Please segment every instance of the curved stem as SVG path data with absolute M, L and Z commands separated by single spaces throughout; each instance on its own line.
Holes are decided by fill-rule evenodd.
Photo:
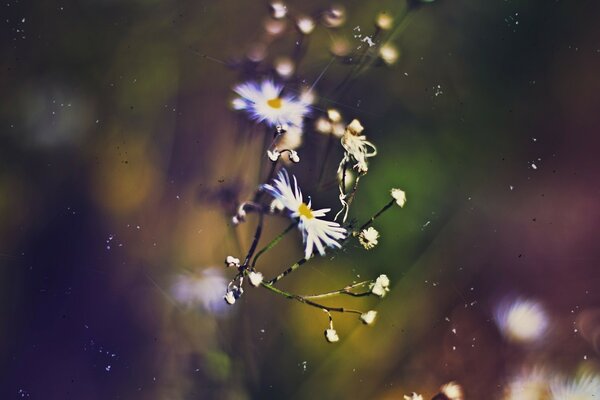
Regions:
M 307 261 L 307 259 L 303 258 L 302 258 L 287 269 L 274 278 L 267 282 L 271 285 L 275 284 L 277 282 L 292 272 L 297 269 Z

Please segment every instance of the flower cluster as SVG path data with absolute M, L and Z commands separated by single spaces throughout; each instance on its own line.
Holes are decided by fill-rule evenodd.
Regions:
M 253 45 L 247 55 L 248 62 L 240 65 L 246 80 L 233 86 L 234 97 L 230 106 L 248 119 L 248 127 L 255 132 L 261 127 L 266 131 L 261 156 L 261 176 L 253 194 L 239 204 L 231 220 L 235 226 L 253 219 L 248 214 L 257 215 L 256 230 L 245 255 L 228 255 L 224 265 L 236 271 L 223 297 L 227 304 L 233 305 L 242 297 L 245 285 L 263 288 L 273 293 L 325 311 L 330 322 L 324 333 L 326 340 L 331 343 L 337 342 L 341 339 L 334 327 L 333 313 L 355 314 L 364 325 L 373 325 L 378 316 L 377 311 L 323 305 L 319 299 L 345 295 L 383 298 L 390 290 L 390 280 L 384 273 L 373 279 L 349 284 L 340 289 L 313 295 L 301 295 L 285 291 L 278 287 L 278 282 L 296 271 L 317 256 L 323 257 L 345 248 L 355 240 L 365 249 L 372 250 L 379 244 L 380 234 L 371 224 L 394 204 L 403 206 L 405 201 L 399 198 L 400 189 L 391 189 L 392 199 L 357 229 L 355 223 L 346 223 L 359 181 L 369 171 L 369 163 L 377 154 L 377 148 L 364 134 L 365 129 L 358 118 L 349 118 L 350 123 L 346 123 L 340 111 L 330 106 L 328 99 L 320 99 L 317 94 L 319 82 L 329 65 L 310 86 L 298 70 L 309 36 L 316 30 L 338 28 L 346 22 L 345 8 L 333 5 L 319 14 L 319 19 L 294 13 L 280 0 L 270 4 L 271 18 L 265 22 L 266 41 Z M 358 63 L 339 84 L 341 88 L 353 77 L 356 70 L 379 64 L 373 61 L 384 59 L 383 47 L 391 44 L 384 39 L 394 24 L 394 19 L 385 14 L 380 14 L 374 23 L 375 33 L 364 39 L 354 55 L 337 44 L 330 49 L 336 60 L 345 64 Z M 301 259 L 288 265 L 283 271 L 271 278 L 265 277 L 267 271 L 260 260 L 263 255 L 278 245 L 289 232 L 298 232 L 303 251 Z M 321 196 L 337 185 L 334 178 L 330 186 L 323 181 L 327 176 L 335 176 L 336 171 L 327 172 L 329 155 L 337 151 L 343 156 L 337 167 L 339 197 L 343 207 L 333 219 L 329 217 L 331 208 L 313 206 L 313 201 L 306 193 L 320 194 L 317 203 L 322 203 Z M 287 33 L 297 35 L 297 48 L 292 55 L 278 54 L 273 57 L 265 57 L 272 38 Z M 305 134 L 317 133 L 310 143 L 315 146 L 324 140 L 326 152 L 320 169 L 311 166 L 302 170 L 304 154 L 320 154 L 314 149 L 301 148 Z M 270 218 L 283 219 L 290 225 L 263 247 L 259 248 L 265 225 Z M 316 185 L 306 190 L 302 190 L 304 179 Z M 318 176 L 305 178 L 308 173 L 317 170 Z

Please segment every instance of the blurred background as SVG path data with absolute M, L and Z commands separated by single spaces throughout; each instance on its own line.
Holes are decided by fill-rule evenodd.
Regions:
M 543 388 L 528 397 L 515 397 L 514 382 L 537 378 L 541 385 L 563 379 L 598 379 L 600 347 L 599 151 L 600 103 L 600 4 L 596 1 L 518 1 L 514 0 L 409 2 L 349 0 L 338 4 L 315 0 L 287 2 L 290 19 L 272 20 L 266 1 L 100 0 L 22 2 L 10 0 L 2 4 L 2 47 L 0 87 L 0 397 L 43 399 L 400 399 L 413 391 L 431 399 L 443 383 L 458 381 L 469 399 L 546 399 Z M 383 301 L 371 298 L 341 298 L 330 303 L 379 311 L 377 323 L 368 328 L 351 316 L 335 316 L 340 342 L 331 345 L 322 338 L 328 323 L 326 314 L 259 289 L 251 289 L 231 308 L 221 298 L 233 272 L 222 265 L 227 254 L 241 257 L 251 242 L 255 218 L 235 228 L 230 221 L 239 202 L 250 198 L 261 175 L 265 130 L 230 108 L 233 85 L 260 76 L 278 76 L 276 66 L 289 61 L 280 57 L 292 57 L 293 74 L 276 78 L 291 88 L 315 82 L 315 103 L 298 151 L 303 162 L 289 167 L 318 207 L 338 208 L 336 185 L 324 189 L 315 185 L 324 164 L 324 178 L 333 179 L 342 152 L 340 146 L 327 150 L 330 138 L 313 130 L 313 121 L 334 106 L 347 122 L 358 117 L 379 150 L 357 194 L 350 216 L 362 222 L 388 201 L 391 186 L 406 190 L 408 205 L 392 209 L 374 225 L 382 234 L 377 247 L 367 252 L 356 244 L 312 261 L 281 284 L 295 293 L 326 291 L 386 273 L 393 288 Z M 277 274 L 303 254 L 296 231 L 260 261 L 265 275 Z M 375 60 L 339 88 L 369 44 L 365 36 L 396 48 L 387 61 Z M 317 26 L 308 36 L 298 33 L 293 23 L 299 15 L 312 15 Z M 395 19 L 393 28 L 374 37 L 376 15 L 383 10 Z M 276 219 L 267 223 L 263 243 L 286 227 L 286 221 Z

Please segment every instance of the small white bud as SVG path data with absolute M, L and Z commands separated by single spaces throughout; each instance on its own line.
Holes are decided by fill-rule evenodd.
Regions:
M 392 197 L 396 200 L 396 204 L 401 207 L 403 207 L 407 201 L 406 194 L 403 190 L 395 188 L 392 188 L 390 192 Z
M 462 388 L 458 383 L 454 382 L 449 382 L 441 387 L 440 391 L 443 394 L 449 399 L 452 400 L 463 400 L 464 396 Z
M 275 69 L 278 74 L 284 78 L 290 77 L 293 73 L 295 69 L 295 65 L 291 59 L 287 57 L 283 57 L 276 59 L 274 63 Z
M 339 337 L 335 329 L 331 328 L 326 330 L 325 331 L 325 336 L 326 340 L 330 343 L 338 342 L 339 341 Z
M 273 162 L 277 162 L 281 155 L 281 153 L 276 149 L 272 150 L 267 150 L 267 154 L 269 159 Z
M 377 312 L 373 310 L 368 311 L 368 312 L 361 314 L 360 318 L 363 323 L 367 325 L 371 325 L 374 321 L 377 315 Z
M 229 305 L 233 305 L 234 304 L 236 300 L 236 296 L 234 295 L 233 291 L 227 291 L 224 297 L 224 299 Z
M 295 163 L 299 163 L 300 161 L 300 159 L 297 152 L 295 150 L 291 150 L 290 152 L 290 156 L 289 157 L 291 161 Z
M 225 262 L 226 266 L 229 267 L 236 267 L 236 268 L 240 266 L 240 259 L 232 256 L 227 256 Z
M 239 218 L 237 216 L 233 216 L 231 219 L 233 225 L 238 225 L 240 222 Z
M 331 133 L 332 131 L 332 126 L 331 122 L 327 119 L 323 117 L 319 117 L 315 122 L 315 130 L 320 133 L 327 134 Z
M 358 119 L 353 119 L 349 125 L 348 123 L 347 130 L 352 134 L 356 136 L 360 135 L 364 129 L 364 127 L 363 127 Z
M 370 284 L 370 287 L 371 293 L 377 296 L 382 298 L 390 291 L 389 286 L 390 282 L 388 277 L 386 275 L 382 274 L 377 278 L 375 282 Z
M 380 235 L 378 231 L 374 227 L 370 227 L 362 230 L 359 234 L 358 237 L 359 242 L 366 250 L 370 250 L 378 244 L 378 239 Z
M 340 113 L 337 109 L 328 109 L 327 112 L 328 117 L 331 122 L 340 122 L 342 118 L 342 117 Z
M 305 34 L 306 35 L 310 34 L 314 29 L 315 27 L 315 23 L 313 19 L 307 16 L 304 16 L 297 19 L 297 26 L 301 33 Z
M 404 395 L 404 400 L 424 400 L 423 396 L 413 392 L 411 395 Z
M 251 285 L 255 287 L 257 287 L 262 283 L 263 279 L 263 274 L 259 272 L 256 272 L 252 271 L 248 273 L 248 277 Z

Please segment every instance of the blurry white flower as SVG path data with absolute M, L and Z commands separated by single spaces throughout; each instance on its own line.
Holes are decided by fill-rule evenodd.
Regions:
M 338 169 L 342 169 L 345 163 L 354 161 L 353 167 L 356 168 L 359 173 L 367 172 L 368 168 L 367 159 L 376 155 L 377 153 L 376 147 L 370 142 L 366 140 L 366 136 L 360 134 L 364 129 L 358 120 L 354 119 L 346 128 L 343 136 L 341 140 L 341 144 L 346 151 Z
M 389 65 L 393 64 L 398 60 L 399 56 L 399 52 L 397 48 L 392 44 L 391 43 L 387 43 L 380 47 L 379 51 L 379 55 L 384 62 Z
M 407 198 L 406 199 L 406 194 L 403 190 L 395 188 L 392 188 L 390 192 L 392 197 L 396 200 L 396 204 L 401 207 L 402 207 L 406 204 Z
M 319 117 L 315 122 L 315 130 L 320 133 L 327 134 L 331 133 L 332 131 L 332 125 L 330 121 L 326 118 L 322 117 Z
M 515 377 L 510 381 L 506 388 L 505 397 L 504 395 L 503 400 L 545 400 L 549 398 L 549 382 L 551 381 L 551 377 L 544 371 L 536 368 L 530 371 L 526 371 Z
M 291 96 L 282 96 L 283 86 L 276 84 L 270 80 L 264 80 L 260 84 L 255 82 L 249 82 L 238 85 L 233 90 L 242 97 L 233 100 L 234 109 L 246 111 L 250 116 L 250 118 L 259 122 L 265 121 L 269 125 L 274 127 L 278 125 L 293 125 L 300 126 L 304 117 L 309 111 L 308 105 L 298 100 Z
M 236 268 L 240 266 L 240 259 L 232 256 L 227 256 L 225 262 L 226 266 L 229 267 L 236 267 Z
M 301 126 L 289 126 L 286 131 L 286 132 L 280 135 L 277 141 L 277 147 L 281 149 L 287 149 L 291 150 L 296 149 L 302 144 L 303 134 Z
M 274 61 L 275 71 L 281 76 L 285 78 L 290 77 L 293 73 L 295 69 L 294 63 L 290 58 L 286 57 L 280 57 Z
M 327 112 L 328 117 L 331 122 L 341 122 L 342 118 L 341 114 L 340 113 L 337 109 L 328 109 Z
M 342 25 L 345 21 L 346 17 L 346 13 L 344 8 L 340 5 L 334 5 L 324 12 L 322 19 L 324 25 L 330 28 L 336 28 Z
M 292 187 L 287 171 L 283 168 L 273 181 L 273 184 L 266 184 L 261 187 L 277 200 L 279 200 L 290 213 L 290 217 L 299 219 L 298 227 L 302 234 L 305 247 L 305 258 L 309 259 L 312 255 L 315 247 L 321 256 L 325 254 L 325 246 L 335 248 L 339 248 L 342 246 L 337 241 L 345 238 L 346 230 L 337 223 L 321 219 L 330 209 L 311 210 L 311 201 L 304 203 L 302 193 L 297 184 L 295 176 L 293 176 L 294 183 Z
M 389 14 L 385 12 L 382 12 L 377 15 L 376 20 L 375 22 L 377 27 L 383 30 L 388 30 L 392 28 L 393 24 L 393 19 Z
M 315 92 L 312 88 L 303 88 L 300 93 L 299 99 L 304 103 L 307 104 L 312 104 L 316 101 L 316 97 Z
M 179 303 L 189 307 L 201 306 L 205 311 L 217 314 L 225 310 L 222 300 L 222 293 L 227 289 L 227 279 L 224 277 L 221 269 L 211 267 L 195 273 L 190 273 L 178 275 L 175 279 L 170 291 L 174 299 Z
M 296 21 L 297 26 L 301 33 L 305 34 L 306 35 L 310 34 L 314 29 L 315 27 L 315 21 L 311 18 L 307 16 L 303 16 L 299 18 L 298 17 L 297 23 Z
M 224 297 L 223 297 L 226 302 L 230 305 L 232 305 L 235 303 L 236 299 L 236 298 L 233 291 L 227 291 Z
M 358 236 L 359 242 L 364 248 L 368 250 L 374 248 L 378 243 L 379 233 L 374 227 L 370 227 L 362 230 Z
M 507 339 L 519 342 L 530 342 L 541 338 L 544 334 L 549 324 L 547 315 L 541 304 L 532 300 L 515 299 L 514 301 L 503 303 L 497 308 L 495 315 L 496 322 L 501 332 Z
M 370 287 L 371 293 L 382 298 L 390 291 L 389 287 L 390 283 L 389 278 L 384 273 L 377 278 L 375 282 L 370 284 Z
M 263 274 L 259 272 L 252 271 L 248 273 L 248 277 L 250 282 L 252 286 L 257 287 L 262 283 L 263 279 Z
M 331 343 L 340 341 L 339 340 L 339 337 L 335 329 L 331 328 L 325 331 L 325 336 L 327 341 Z
M 274 150 L 267 150 L 267 154 L 270 161 L 274 162 L 278 161 L 281 155 L 281 153 L 276 149 L 272 149 Z
M 404 399 L 407 400 L 424 400 L 423 397 L 423 396 L 413 392 L 411 395 L 404 395 Z
M 464 395 L 462 387 L 457 383 L 455 382 L 449 382 L 441 387 L 440 392 L 446 396 L 449 400 L 462 400 L 464 399 Z
M 594 400 L 600 398 L 600 376 L 596 376 L 589 374 L 587 374 L 576 379 L 567 381 L 556 381 L 551 384 L 550 393 L 551 391 L 551 400 Z
M 280 19 L 285 17 L 287 13 L 287 7 L 283 2 L 277 1 L 273 1 L 270 5 L 272 16 L 277 19 Z
M 363 323 L 367 325 L 371 325 L 374 321 L 377 315 L 377 311 L 371 310 L 367 312 L 362 314 L 361 314 L 360 318 Z

